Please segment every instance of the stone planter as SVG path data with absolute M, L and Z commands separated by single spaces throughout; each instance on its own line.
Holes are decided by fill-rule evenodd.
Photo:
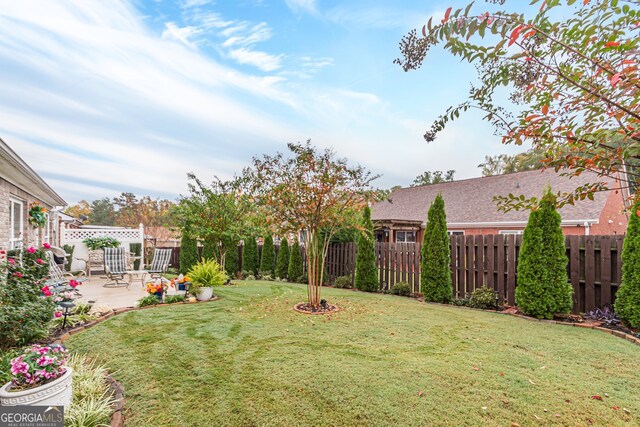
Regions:
M 11 383 L 5 384 L 0 390 L 0 406 L 15 406 L 19 405 L 36 406 L 62 406 L 69 407 L 72 397 L 72 369 L 66 366 L 66 372 L 62 376 L 51 382 L 31 389 L 14 392 L 10 392 Z
M 196 297 L 198 301 L 207 301 L 212 298 L 213 294 L 213 288 L 211 287 L 203 287 L 196 293 Z

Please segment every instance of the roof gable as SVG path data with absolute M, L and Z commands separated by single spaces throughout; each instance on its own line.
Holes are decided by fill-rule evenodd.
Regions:
M 439 192 L 444 198 L 448 224 L 470 225 L 474 224 L 526 222 L 530 213 L 526 210 L 505 212 L 499 212 L 493 199 L 497 195 L 506 196 L 510 193 L 527 197 L 541 197 L 545 187 L 550 184 L 553 192 L 568 192 L 583 184 L 601 181 L 608 182 L 611 189 L 612 179 L 599 178 L 595 173 L 585 172 L 577 177 L 570 178 L 557 173 L 552 169 L 521 172 L 503 175 L 492 176 L 414 187 L 402 188 L 392 192 L 388 201 L 376 203 L 372 208 L 372 220 L 405 220 L 426 222 L 428 208 Z M 607 200 L 609 192 L 594 193 L 594 201 L 577 202 L 573 205 L 566 205 L 559 211 L 564 222 L 597 221 Z

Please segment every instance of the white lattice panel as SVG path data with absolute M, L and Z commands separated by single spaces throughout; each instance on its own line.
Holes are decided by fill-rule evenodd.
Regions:
M 141 225 L 138 229 L 121 228 L 105 229 L 92 228 L 70 229 L 61 229 L 61 246 L 65 244 L 73 245 L 75 247 L 73 257 L 71 269 L 76 270 L 84 269 L 88 258 L 88 250 L 83 242 L 86 239 L 90 237 L 111 237 L 117 240 L 125 247 L 130 249 L 130 243 L 142 243 L 144 252 L 144 229 Z
M 106 236 L 114 238 L 121 242 L 140 242 L 141 238 L 141 234 L 140 230 L 136 229 L 112 230 L 107 231 L 99 229 L 100 230 L 82 229 L 69 229 L 64 231 L 64 241 L 66 244 L 79 243 L 90 237 L 102 237 Z

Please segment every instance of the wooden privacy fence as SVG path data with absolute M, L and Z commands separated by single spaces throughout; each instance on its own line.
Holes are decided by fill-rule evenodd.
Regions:
M 515 290 L 517 279 L 517 265 L 522 237 L 513 235 L 451 235 L 451 266 L 453 294 L 454 298 L 463 298 L 479 287 L 488 286 L 496 291 L 500 301 L 511 305 L 515 304 Z M 567 250 L 569 282 L 574 290 L 573 313 L 583 312 L 612 303 L 620 282 L 623 236 L 565 236 Z M 381 289 L 390 289 L 396 282 L 408 282 L 414 292 L 420 292 L 420 255 L 421 243 L 376 243 L 375 249 Z M 327 259 L 327 271 L 330 279 L 344 275 L 353 275 L 355 270 L 356 246 L 352 243 L 331 245 Z
M 479 287 L 488 286 L 496 291 L 501 302 L 514 305 L 518 258 L 523 236 L 507 235 L 451 235 L 451 265 L 453 298 L 463 298 Z M 573 313 L 586 312 L 613 302 L 620 282 L 623 236 L 565 236 L 565 242 L 567 250 L 569 282 L 574 290 Z M 375 248 L 381 289 L 391 289 L 396 282 L 407 282 L 416 293 L 420 291 L 420 243 L 376 243 Z M 348 275 L 354 278 L 357 250 L 356 243 L 331 244 L 325 263 L 327 281 L 332 282 L 336 277 Z M 179 267 L 179 248 L 174 248 L 171 265 Z M 239 266 L 242 271 L 242 247 L 239 247 Z

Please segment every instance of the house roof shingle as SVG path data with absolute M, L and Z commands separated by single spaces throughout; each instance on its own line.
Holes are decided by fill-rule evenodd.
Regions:
M 583 184 L 604 181 L 612 187 L 612 179 L 598 178 L 595 173 L 585 172 L 577 177 L 570 178 L 550 169 L 546 169 L 470 179 L 415 187 L 402 188 L 391 192 L 390 200 L 377 203 L 372 207 L 372 220 L 421 221 L 424 225 L 429 207 L 438 193 L 442 193 L 445 203 L 447 222 L 450 226 L 466 226 L 473 227 L 474 223 L 504 225 L 511 223 L 526 223 L 529 214 L 527 210 L 504 212 L 498 211 L 493 197 L 499 195 L 506 196 L 510 193 L 517 195 L 523 194 L 527 197 L 540 197 L 545 187 L 550 184 L 553 192 L 568 192 Z M 560 210 L 563 222 L 597 221 L 610 192 L 597 192 L 593 201 L 588 200 L 565 206 Z

